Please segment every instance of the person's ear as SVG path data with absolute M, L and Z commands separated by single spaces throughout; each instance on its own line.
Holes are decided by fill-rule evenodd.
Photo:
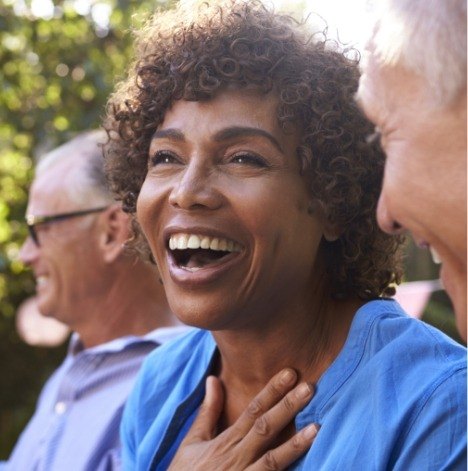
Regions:
M 110 263 L 114 262 L 122 253 L 124 250 L 124 245 L 130 236 L 130 216 L 122 211 L 120 205 L 116 204 L 109 207 L 102 215 L 102 229 L 100 241 L 100 245 L 105 262 Z
M 341 236 L 342 232 L 341 228 L 340 228 L 336 225 L 330 223 L 326 223 L 324 228 L 323 235 L 324 239 L 328 242 L 333 242 L 337 240 Z
M 323 235 L 324 239 L 328 242 L 332 242 L 337 240 L 341 236 L 342 232 L 342 228 L 328 220 L 327 219 L 325 209 L 322 203 L 317 200 L 311 200 L 308 205 L 307 211 L 309 215 L 319 218 L 322 222 L 323 226 Z

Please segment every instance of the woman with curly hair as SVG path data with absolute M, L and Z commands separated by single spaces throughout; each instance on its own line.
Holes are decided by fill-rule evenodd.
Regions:
M 202 3 L 197 9 L 181 4 L 175 10 L 155 15 L 138 36 L 136 63 L 110 100 L 106 124 L 110 139 L 105 151 L 109 181 L 125 209 L 135 216 L 135 243 L 144 252 L 146 242 L 158 266 L 172 311 L 185 323 L 199 328 L 180 340 L 158 349 L 147 361 L 125 411 L 122 432 L 125 469 L 283 469 L 293 463 L 293 469 L 455 469 L 463 459 L 463 373 L 464 351 L 434 329 L 407 317 L 390 297 L 400 279 L 398 248 L 401 241 L 378 230 L 374 215 L 382 178 L 383 155 L 378 145 L 367 141 L 373 129 L 353 101 L 358 82 L 358 65 L 321 36 L 308 34 L 305 27 L 255 1 L 231 1 Z M 312 447 L 301 457 L 316 435 L 315 422 L 321 427 Z

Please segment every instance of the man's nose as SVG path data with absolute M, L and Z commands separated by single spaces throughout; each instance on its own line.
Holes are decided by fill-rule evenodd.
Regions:
M 377 208 L 377 219 L 379 227 L 385 232 L 394 235 L 403 234 L 405 230 L 401 224 L 397 220 L 393 218 L 388 206 L 386 194 L 382 191 L 379 198 Z
M 223 200 L 223 196 L 220 191 L 217 184 L 217 172 L 213 169 L 197 163 L 189 163 L 186 167 L 180 174 L 180 178 L 173 188 L 170 194 L 169 199 L 170 204 L 175 207 L 186 210 L 193 209 L 208 209 L 212 210 L 221 207 Z
M 39 249 L 36 244 L 32 239 L 29 234 L 21 247 L 19 254 L 19 258 L 23 264 L 27 265 L 31 265 L 37 257 L 39 252 Z

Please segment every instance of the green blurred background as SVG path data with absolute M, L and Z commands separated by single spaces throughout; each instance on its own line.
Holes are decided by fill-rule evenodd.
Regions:
M 167 8 L 172 1 L 119 0 L 0 0 L 0 290 L 0 459 L 6 459 L 18 435 L 32 414 L 37 396 L 45 380 L 60 362 L 65 353 L 65 346 L 54 348 L 29 347 L 18 337 L 15 326 L 15 313 L 20 303 L 34 292 L 34 283 L 31 274 L 17 259 L 18 251 L 26 235 L 26 228 L 23 223 L 29 185 L 35 158 L 42 153 L 66 141 L 76 132 L 97 127 L 103 114 L 105 102 L 115 83 L 123 74 L 132 54 L 132 28 L 137 28 L 143 17 L 156 8 Z M 425 310 L 424 319 L 458 339 L 449 302 L 444 292 L 436 292 Z M 426 253 L 409 244 L 407 250 L 407 281 L 437 278 L 437 271 Z

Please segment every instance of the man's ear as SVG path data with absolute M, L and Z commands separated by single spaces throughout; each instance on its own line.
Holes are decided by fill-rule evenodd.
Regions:
M 122 211 L 120 205 L 116 204 L 109 207 L 102 215 L 102 230 L 100 238 L 100 245 L 103 255 L 104 261 L 108 263 L 112 263 L 120 256 L 124 249 L 124 245 L 130 236 L 130 216 Z

